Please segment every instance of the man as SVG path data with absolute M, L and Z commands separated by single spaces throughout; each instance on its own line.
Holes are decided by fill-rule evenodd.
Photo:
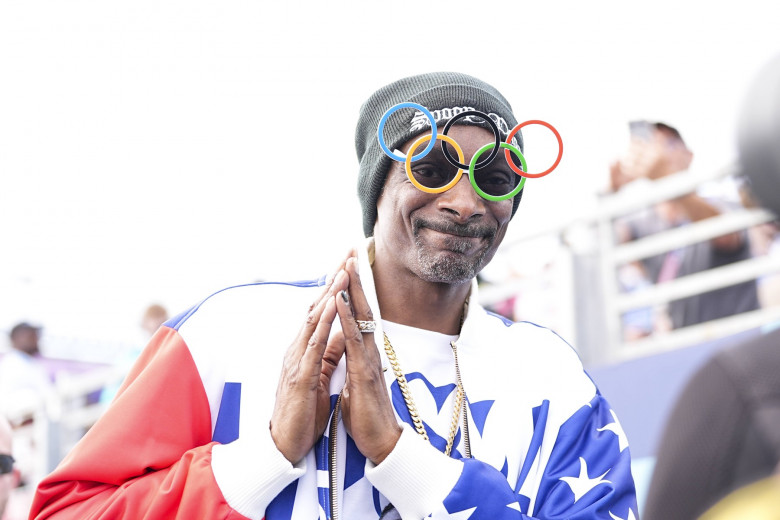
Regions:
M 494 88 L 473 77 L 452 73 L 436 73 L 406 78 L 380 89 L 362 106 L 355 136 L 360 169 L 358 186 L 368 247 L 347 255 L 330 278 L 292 284 L 264 283 L 223 290 L 170 321 L 156 334 L 109 409 L 62 465 L 40 485 L 32 518 L 137 517 L 194 518 L 424 518 L 635 518 L 636 507 L 626 439 L 613 412 L 585 373 L 574 351 L 553 332 L 531 324 L 514 324 L 484 311 L 477 303 L 475 277 L 494 254 L 519 203 L 520 195 L 492 202 L 477 194 L 468 177 L 452 178 L 440 146 L 412 165 L 409 175 L 380 148 L 376 131 L 384 113 L 400 102 L 414 102 L 429 110 L 440 134 L 446 120 L 473 108 L 489 117 L 503 137 L 517 123 L 508 102 Z M 420 156 L 411 144 L 433 130 L 427 116 L 408 109 L 387 119 L 381 138 L 395 157 Z M 463 153 L 458 162 L 469 161 L 480 146 L 495 140 L 484 119 L 463 117 L 448 133 Z M 501 155 L 478 175 L 487 190 L 507 182 L 517 188 L 519 180 Z M 428 189 L 444 179 L 451 188 L 430 194 L 411 182 Z
M 40 339 L 40 327 L 33 326 L 25 322 L 21 322 L 13 327 L 9 335 L 12 347 L 16 350 L 30 356 L 40 356 L 40 351 L 39 343 Z
M 624 161 L 612 163 L 611 170 L 612 190 L 616 191 L 638 179 L 654 181 L 688 169 L 694 157 L 678 130 L 665 123 L 632 122 L 632 142 Z M 750 258 L 750 247 L 746 232 L 733 232 L 706 241 L 690 245 L 625 266 L 623 270 L 638 270 L 644 273 L 650 283 L 662 283 L 670 280 Z M 647 211 L 617 222 L 618 241 L 636 240 L 653 234 L 720 215 L 725 211 L 725 207 L 705 199 L 693 192 L 661 203 Z M 749 281 L 671 302 L 667 305 L 671 328 L 680 328 L 757 309 L 759 305 L 755 281 Z M 642 336 L 652 332 L 652 324 L 645 323 L 638 328 L 646 333 L 633 336 Z
M 40 328 L 25 322 L 21 322 L 14 326 L 11 331 L 9 337 L 12 349 L 0 361 L 0 410 L 9 410 L 23 403 L 32 406 L 40 403 L 51 390 L 51 382 L 46 370 L 41 362 L 39 344 Z
M 13 435 L 11 427 L 7 419 L 2 415 L 0 415 L 0 519 L 3 518 L 11 491 L 19 484 L 19 471 L 14 466 L 14 460 L 12 456 L 12 439 Z

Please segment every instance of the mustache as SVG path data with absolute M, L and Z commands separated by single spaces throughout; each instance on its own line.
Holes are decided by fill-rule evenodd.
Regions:
M 427 228 L 432 230 L 457 236 L 480 238 L 486 238 L 490 239 L 494 237 L 496 233 L 496 227 L 485 224 L 480 224 L 470 223 L 462 224 L 447 220 L 430 220 L 418 217 L 413 220 L 413 227 L 414 233 L 416 236 L 421 228 Z

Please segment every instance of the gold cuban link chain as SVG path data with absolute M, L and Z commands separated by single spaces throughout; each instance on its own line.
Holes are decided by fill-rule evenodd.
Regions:
M 402 370 L 396 354 L 388 337 L 384 333 L 384 346 L 387 357 L 390 363 L 402 394 L 406 405 L 417 432 L 427 441 L 430 440 L 423 424 L 409 388 L 408 383 Z M 457 382 L 457 389 L 449 434 L 445 451 L 445 455 L 450 456 L 458 426 L 459 419 L 463 405 L 464 392 L 457 364 L 457 352 L 453 343 L 451 343 L 455 357 L 456 362 Z

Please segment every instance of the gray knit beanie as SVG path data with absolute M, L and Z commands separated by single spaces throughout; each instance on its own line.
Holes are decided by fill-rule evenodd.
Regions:
M 358 195 L 362 208 L 364 234 L 372 237 L 377 214 L 376 204 L 381 193 L 392 160 L 382 151 L 377 138 L 377 129 L 380 120 L 386 111 L 398 103 L 413 102 L 425 107 L 432 113 L 440 132 L 446 121 L 465 110 L 477 110 L 487 113 L 497 125 L 504 141 L 517 121 L 508 102 L 495 88 L 476 78 L 465 74 L 449 72 L 438 72 L 404 78 L 379 89 L 361 107 L 355 137 L 355 144 L 360 167 L 358 181 Z M 405 108 L 393 114 L 386 122 L 383 133 L 387 146 L 392 150 L 399 147 L 412 138 L 430 129 L 430 122 L 421 112 Z M 462 118 L 457 123 L 472 124 L 491 128 L 478 119 Z M 522 196 L 523 189 L 513 200 L 512 216 L 516 211 Z M 514 144 L 523 151 L 522 135 L 518 131 Z

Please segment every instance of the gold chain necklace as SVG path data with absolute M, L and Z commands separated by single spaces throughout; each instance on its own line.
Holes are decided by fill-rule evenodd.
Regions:
M 407 409 L 414 424 L 416 430 L 426 441 L 430 440 L 423 424 L 409 388 L 408 383 L 398 361 L 397 356 L 387 335 L 383 333 L 384 337 L 384 347 L 405 402 Z M 457 351 L 454 342 L 450 343 L 454 353 L 457 379 L 457 388 L 450 429 L 445 451 L 445 455 L 449 456 L 451 452 L 458 427 L 459 417 L 463 408 L 464 416 L 464 421 L 466 412 L 463 404 L 464 392 L 459 370 L 457 356 Z M 464 441 L 467 446 L 467 456 L 470 456 L 467 438 L 464 435 Z

